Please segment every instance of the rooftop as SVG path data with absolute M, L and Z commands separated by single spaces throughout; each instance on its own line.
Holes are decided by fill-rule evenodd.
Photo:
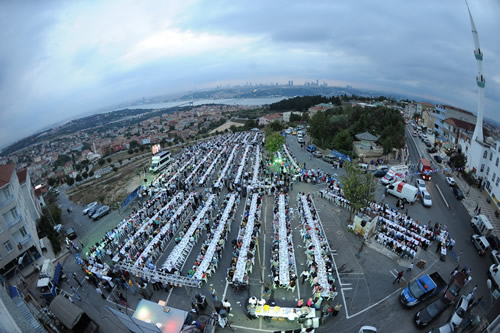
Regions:
M 355 137 L 359 140 L 371 141 L 375 141 L 378 140 L 378 137 L 371 134 L 367 132 L 363 132 L 363 133 L 356 134 Z
M 13 163 L 8 163 L 10 164 L 2 165 L 0 167 L 0 187 L 2 187 L 10 182 L 10 180 L 12 176 L 12 174 L 15 168 L 15 164 Z

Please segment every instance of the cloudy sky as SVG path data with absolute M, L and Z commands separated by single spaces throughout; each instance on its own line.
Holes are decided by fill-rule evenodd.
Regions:
M 173 1 L 17 1 L 5 0 L 0 2 L 0 146 L 10 143 L 58 121 L 71 118 L 104 106 L 137 98 L 214 86 L 221 83 L 262 82 L 286 82 L 293 78 L 295 85 L 309 79 L 412 94 L 446 102 L 472 111 L 476 110 L 475 64 L 470 24 L 465 3 L 457 0 L 385 1 L 362 0 L 292 1 L 288 0 L 218 1 L 177 0 Z M 486 79 L 486 115 L 500 121 L 500 10 L 500 0 L 470 0 L 469 4 L 479 33 Z

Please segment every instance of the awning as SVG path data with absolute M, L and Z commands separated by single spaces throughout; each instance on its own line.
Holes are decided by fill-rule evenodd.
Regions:
M 59 262 L 56 267 L 56 270 L 54 276 L 54 280 L 56 285 L 57 285 L 61 274 L 62 268 L 62 266 Z
M 435 139 L 442 141 L 442 142 L 446 142 L 449 140 L 447 138 L 442 136 L 439 136 Z

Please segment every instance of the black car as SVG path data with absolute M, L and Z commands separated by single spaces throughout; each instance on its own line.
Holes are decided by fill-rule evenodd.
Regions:
M 438 317 L 450 304 L 448 300 L 443 296 L 442 296 L 415 314 L 415 324 L 419 327 L 424 327 L 428 325 L 432 321 Z
M 379 178 L 384 177 L 387 172 L 387 171 L 380 169 L 381 170 L 376 170 L 373 174 L 373 176 Z
M 427 147 L 430 147 L 428 148 L 432 147 L 432 144 L 428 141 L 426 141 L 425 143 Z
M 437 151 L 438 150 L 434 147 L 430 147 L 432 148 L 428 148 L 427 151 L 430 153 L 436 153 Z
M 442 157 L 438 155 L 434 155 L 433 157 L 434 159 L 437 163 L 441 163 L 443 159 L 442 158 Z
M 463 193 L 458 186 L 456 186 L 452 188 L 453 190 L 454 196 L 455 194 L 456 199 L 460 200 L 464 199 L 464 197 Z
M 77 236 L 77 235 L 74 229 L 70 227 L 67 230 L 66 228 L 65 234 L 66 232 L 66 237 L 71 240 L 75 239 Z

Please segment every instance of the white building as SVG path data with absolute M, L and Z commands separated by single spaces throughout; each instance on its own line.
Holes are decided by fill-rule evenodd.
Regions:
M 36 228 L 36 221 L 40 216 L 40 210 L 38 202 L 34 196 L 28 171 L 24 170 L 17 173 L 15 171 L 15 164 L 0 165 L 0 274 L 5 277 L 13 276 L 17 268 L 22 268 L 30 264 L 36 259 L 40 257 L 41 250 Z
M 290 118 L 292 114 L 296 114 L 297 115 L 302 116 L 302 112 L 294 111 L 289 111 L 287 112 L 283 112 L 283 120 L 285 123 L 289 123 L 290 122 Z

